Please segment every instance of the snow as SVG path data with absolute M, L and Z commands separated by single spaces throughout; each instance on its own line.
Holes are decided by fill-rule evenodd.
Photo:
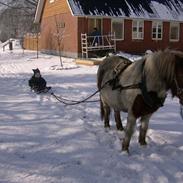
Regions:
M 86 103 L 75 106 L 66 106 L 58 102 L 50 95 L 37 95 L 31 92 L 27 84 L 29 78 L 31 77 L 33 68 L 39 68 L 43 76 L 47 81 L 48 85 L 53 87 L 54 94 L 73 100 L 79 100 L 84 98 L 92 93 L 96 90 L 96 78 L 97 66 L 81 66 L 73 67 L 75 64 L 73 59 L 67 58 L 63 58 L 63 62 L 64 66 L 72 69 L 60 70 L 53 70 L 52 67 L 59 64 L 59 57 L 48 55 L 39 54 L 39 59 L 36 59 L 36 52 L 24 51 L 17 49 L 11 53 L 7 51 L 4 52 L 0 51 L 0 84 L 1 88 L 0 97 L 0 183 L 108 183 L 166 183 L 171 182 L 182 183 L 183 177 L 183 123 L 180 117 L 178 100 L 168 96 L 164 107 L 154 114 L 151 120 L 147 138 L 148 143 L 147 147 L 142 147 L 137 143 L 138 139 L 138 124 L 130 145 L 130 155 L 121 152 L 121 141 L 124 134 L 117 131 L 112 116 L 111 129 L 105 130 L 100 119 L 99 110 L 99 103 Z M 124 126 L 126 122 L 126 114 L 122 113 Z M 98 99 L 98 95 L 92 99 Z

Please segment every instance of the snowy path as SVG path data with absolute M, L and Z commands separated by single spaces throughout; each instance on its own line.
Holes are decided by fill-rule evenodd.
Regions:
M 52 66 L 58 64 L 58 58 L 53 56 L 41 55 L 40 60 L 32 59 L 34 53 L 27 53 L 23 55 L 18 51 L 15 53 L 0 53 L 0 84 L 1 88 L 0 97 L 0 183 L 140 183 L 138 182 L 147 183 L 183 183 L 183 122 L 180 118 L 179 113 L 179 105 L 177 100 L 170 97 L 166 100 L 166 105 L 156 113 L 154 115 L 150 123 L 150 129 L 148 132 L 148 146 L 144 148 L 140 147 L 137 142 L 138 128 L 133 137 L 130 148 L 131 153 L 130 156 L 121 153 L 121 140 L 124 134 L 116 131 L 114 122 L 113 120 L 111 130 L 105 131 L 99 115 L 99 103 L 84 104 L 75 106 L 64 106 L 48 95 L 36 95 L 30 92 L 27 86 L 27 82 L 31 75 L 32 69 L 39 67 L 48 83 L 53 86 L 56 93 L 75 100 L 86 97 L 96 89 L 96 75 L 97 67 L 80 67 L 75 69 L 58 71 L 48 69 Z M 66 59 L 64 64 L 71 65 L 71 59 Z

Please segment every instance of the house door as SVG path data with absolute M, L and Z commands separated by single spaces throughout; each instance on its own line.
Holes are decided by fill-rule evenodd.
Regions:
M 97 28 L 102 34 L 102 19 L 89 18 L 88 21 L 88 34 L 91 34 L 94 30 L 94 28 Z

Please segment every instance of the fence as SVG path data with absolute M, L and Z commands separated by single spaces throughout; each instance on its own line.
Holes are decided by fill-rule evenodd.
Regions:
M 33 50 L 40 50 L 41 46 L 40 48 L 40 33 L 27 33 L 24 37 L 23 41 L 23 45 L 24 49 Z

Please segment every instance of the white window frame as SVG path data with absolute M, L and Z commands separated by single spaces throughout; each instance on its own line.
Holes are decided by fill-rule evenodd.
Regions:
M 161 21 L 152 21 L 152 40 L 162 40 L 163 38 L 163 22 Z M 161 25 L 161 38 L 158 38 L 158 26 Z M 153 29 L 155 23 L 156 24 L 155 28 L 156 26 L 156 36 L 157 37 L 153 38 Z
M 171 42 L 178 42 L 180 38 L 180 23 L 176 22 L 170 22 L 170 33 L 169 38 Z M 176 39 L 172 39 L 171 36 L 171 27 L 173 26 L 177 26 L 178 28 L 178 38 Z
M 114 33 L 116 32 L 114 31 L 113 30 L 113 23 L 116 22 L 123 24 L 122 25 L 122 33 L 121 38 L 117 38 L 114 40 L 119 41 L 125 40 L 124 39 L 124 19 L 112 19 L 111 22 L 111 32 Z
M 133 20 L 132 23 L 132 39 L 135 40 L 143 40 L 144 38 L 144 20 Z M 136 32 L 137 37 L 134 36 L 134 31 L 133 30 L 135 26 L 137 31 Z M 139 31 L 139 29 L 141 26 L 140 25 L 142 22 L 142 32 Z M 136 23 L 138 24 L 134 25 L 136 21 Z

